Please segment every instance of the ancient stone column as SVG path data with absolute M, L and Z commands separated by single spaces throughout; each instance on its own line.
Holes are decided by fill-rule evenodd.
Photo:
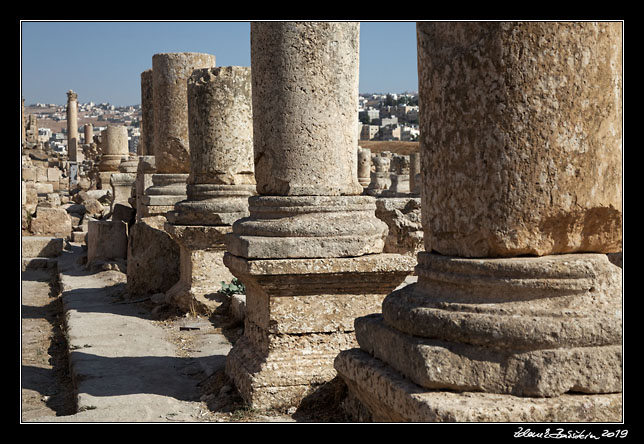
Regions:
M 68 101 L 67 104 L 67 129 L 68 151 L 68 157 L 70 161 L 76 162 L 82 160 L 79 156 L 78 129 L 78 109 L 77 94 L 71 90 L 67 92 Z
M 98 164 L 99 178 L 99 189 L 105 189 L 109 186 L 111 175 L 118 172 L 118 169 L 123 159 L 128 157 L 128 137 L 127 128 L 123 126 L 108 125 L 106 129 L 101 132 L 101 158 Z
M 382 314 L 356 319 L 356 335 L 361 348 L 339 355 L 334 366 L 375 420 L 423 421 L 574 422 L 620 421 L 622 416 L 622 343 L 621 270 L 603 254 L 621 249 L 621 60 L 622 36 L 620 23 L 483 23 L 423 23 L 417 24 L 419 75 L 420 116 L 423 188 L 422 205 L 425 251 L 418 254 L 418 283 L 393 292 L 383 301 Z
M 93 141 L 93 125 L 90 123 L 84 125 L 84 136 L 85 144 L 88 145 L 92 143 Z
M 368 187 L 371 180 L 371 151 L 367 147 L 367 149 L 359 147 L 358 152 L 358 180 L 363 189 Z
M 414 195 L 419 195 L 422 185 L 420 171 L 420 153 L 411 153 L 410 156 L 409 179 L 410 183 L 410 193 Z
M 386 225 L 375 217 L 375 199 L 361 195 L 362 188 L 357 179 L 357 124 L 359 23 L 252 22 L 251 27 L 251 45 L 254 157 L 258 196 L 248 198 L 250 215 L 235 222 L 227 241 L 228 251 L 224 256 L 224 264 L 244 283 L 246 290 L 245 331 L 227 357 L 226 370 L 246 401 L 253 406 L 271 407 L 297 405 L 310 391 L 334 378 L 333 359 L 340 350 L 351 347 L 354 342 L 353 321 L 355 317 L 378 311 L 383 296 L 402 282 L 412 267 L 410 259 L 399 255 L 381 254 L 387 230 Z
M 141 122 L 141 127 L 139 143 L 137 147 L 137 155 L 144 156 L 154 155 L 154 147 L 153 143 L 154 133 L 154 113 L 153 90 L 153 72 L 151 68 L 141 73 L 141 109 L 142 113 Z
M 229 270 L 223 265 L 223 257 L 226 247 L 223 237 L 232 230 L 232 223 L 241 218 L 248 216 L 248 197 L 255 194 L 251 83 L 251 72 L 249 67 L 230 66 L 230 67 L 196 69 L 187 81 L 190 151 L 190 174 L 187 181 L 187 198 L 175 204 L 174 211 L 168 212 L 165 229 L 179 244 L 181 251 L 181 277 L 178 283 L 166 292 L 166 300 L 183 310 L 210 315 L 222 304 L 221 296 L 217 292 L 221 287 L 221 282 L 230 283 L 233 277 Z
M 155 211 L 149 211 L 159 214 L 172 210 L 175 203 L 186 198 L 186 183 L 190 170 L 187 92 L 187 80 L 195 69 L 215 67 L 215 56 L 209 54 L 187 53 L 160 53 L 152 56 L 154 132 L 154 153 L 157 172 L 152 176 L 153 186 L 147 189 L 147 194 L 144 198 L 145 205 L 157 207 Z

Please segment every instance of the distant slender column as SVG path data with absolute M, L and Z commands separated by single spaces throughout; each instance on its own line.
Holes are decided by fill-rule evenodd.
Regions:
M 153 186 L 147 189 L 146 204 L 161 207 L 164 212 L 173 209 L 174 204 L 186 197 L 186 183 L 190 170 L 187 93 L 187 80 L 194 69 L 215 67 L 215 56 L 209 54 L 193 53 L 162 53 L 153 55 L 152 62 L 154 114 L 154 153 L 157 173 L 152 176 Z
M 420 164 L 420 153 L 411 153 L 410 156 L 409 181 L 410 181 L 410 192 L 415 195 L 419 195 L 422 186 L 420 172 L 421 171 Z
M 68 157 L 70 161 L 80 161 L 78 149 L 78 109 L 77 94 L 71 90 L 67 92 L 68 101 L 67 104 L 67 128 L 68 150 Z

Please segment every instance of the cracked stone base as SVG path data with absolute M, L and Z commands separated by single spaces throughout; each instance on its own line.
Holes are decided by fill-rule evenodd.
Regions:
M 358 349 L 342 351 L 335 359 L 334 367 L 348 386 L 351 398 L 343 406 L 353 418 L 382 422 L 622 422 L 622 393 L 596 395 L 576 394 L 566 394 L 551 398 L 534 398 L 479 392 L 453 392 L 425 389 L 413 383 L 381 361 Z

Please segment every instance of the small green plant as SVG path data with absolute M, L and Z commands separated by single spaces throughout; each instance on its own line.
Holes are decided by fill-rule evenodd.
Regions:
M 220 292 L 230 296 L 234 294 L 245 294 L 245 288 L 243 283 L 236 278 L 233 278 L 231 283 L 227 284 L 223 281 L 220 282 L 222 286 Z

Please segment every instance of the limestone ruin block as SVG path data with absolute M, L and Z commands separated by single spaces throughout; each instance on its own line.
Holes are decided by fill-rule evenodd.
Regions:
M 409 273 L 415 262 L 413 257 L 394 254 L 378 254 L 349 258 L 248 260 L 225 252 L 224 262 L 235 276 L 243 282 L 247 290 L 245 332 L 227 356 L 226 373 L 232 376 L 244 399 L 256 407 L 280 407 L 296 405 L 319 385 L 332 380 L 336 375 L 332 362 L 340 350 L 346 350 L 356 346 L 353 323 L 355 318 L 379 311 L 384 293 L 400 284 Z
M 119 260 L 125 260 L 127 256 L 128 241 L 127 224 L 119 220 L 93 220 L 88 222 L 87 245 L 87 263 L 89 267 L 96 260 L 108 261 Z
M 223 256 L 225 252 L 224 236 L 231 231 L 231 226 L 201 226 L 177 225 L 165 222 L 164 229 L 178 245 L 180 250 L 179 257 L 180 267 L 178 280 L 171 288 L 166 291 L 166 300 L 184 312 L 189 312 L 210 315 L 225 302 L 224 297 L 218 292 L 221 288 L 221 282 L 228 283 L 232 280 L 233 276 L 223 263 Z
M 360 421 L 387 422 L 522 422 L 610 422 L 621 416 L 622 406 L 622 393 L 599 395 L 567 394 L 552 398 L 523 398 L 514 396 L 480 392 L 424 391 L 386 364 L 357 349 L 342 352 L 335 361 L 335 366 L 349 387 L 349 398 L 354 401 L 358 398 L 358 405 L 352 403 L 356 414 L 362 415 Z M 344 404 L 351 405 L 351 401 Z
M 22 257 L 26 258 L 39 257 L 55 257 L 60 255 L 63 249 L 64 239 L 59 237 L 60 238 L 45 236 L 22 236 L 21 243 L 22 248 L 21 253 Z
M 164 293 L 172 287 L 180 278 L 180 254 L 179 247 L 176 243 L 164 229 L 165 217 L 159 215 L 140 218 L 131 228 L 129 234 L 127 256 L 127 292 L 132 295 L 149 295 L 159 293 Z
M 423 249 L 423 228 L 421 222 L 421 206 L 420 198 L 416 197 L 385 197 L 387 198 L 376 198 L 376 216 L 387 224 L 388 228 L 388 234 L 385 240 L 383 252 L 388 253 L 394 253 L 410 255 L 415 258 L 417 253 Z
M 372 162 L 375 168 L 375 171 L 371 172 L 371 179 L 366 191 L 368 195 L 377 196 L 379 195 L 384 191 L 388 189 L 391 185 L 391 179 L 389 169 L 390 171 L 391 158 L 383 153 L 379 155 L 372 155 Z
M 428 116 L 420 125 L 423 167 L 434 173 L 426 177 L 423 207 L 429 209 L 424 215 L 428 229 L 424 250 L 465 257 L 495 257 L 527 254 L 538 255 L 590 251 L 607 253 L 621 251 L 622 201 L 621 186 L 622 144 L 622 40 L 620 23 L 564 23 L 477 22 L 473 23 L 423 23 L 418 28 L 419 65 L 426 67 L 419 78 L 420 92 L 432 106 L 427 108 Z
M 309 258 L 357 256 L 382 252 L 387 231 L 387 225 L 375 216 L 375 200 L 369 196 L 256 196 L 248 198 L 250 217 L 233 223 L 233 235 L 228 239 L 228 250 L 233 254 L 248 258 Z
M 29 229 L 32 234 L 38 236 L 54 236 L 66 238 L 70 236 L 72 231 L 71 220 L 67 212 L 64 208 L 48 208 L 39 205 L 36 209 L 35 217 L 31 221 Z

